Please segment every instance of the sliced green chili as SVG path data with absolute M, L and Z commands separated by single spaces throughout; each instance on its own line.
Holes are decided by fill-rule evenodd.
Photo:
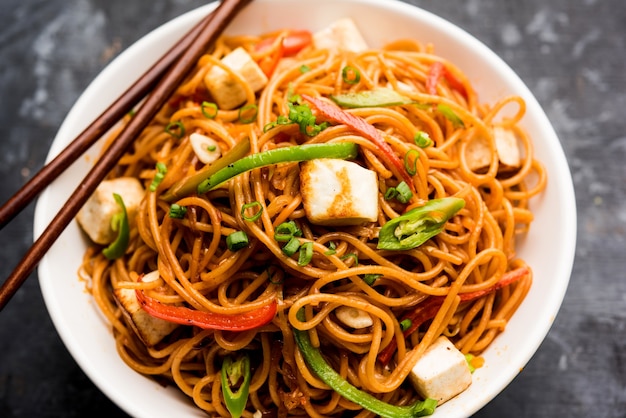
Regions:
M 218 108 L 216 104 L 216 103 L 204 101 L 201 104 L 201 111 L 202 113 L 206 118 L 213 119 L 218 115 Z
M 329 363 L 327 363 L 320 350 L 312 345 L 307 331 L 303 331 L 293 328 L 294 336 L 300 351 L 308 367 L 325 383 L 341 396 L 361 406 L 371 412 L 385 418 L 410 418 L 431 415 L 434 413 L 438 401 L 429 398 L 423 401 L 418 401 L 410 406 L 398 406 L 387 403 L 357 388 L 351 384 L 338 373 L 333 368 Z M 300 321 L 305 321 L 304 308 L 298 311 L 297 316 Z
M 171 122 L 167 124 L 164 130 L 173 137 L 177 139 L 181 139 L 185 134 L 185 128 L 184 124 L 180 121 L 174 121 L 176 122 Z
M 249 244 L 249 240 L 247 234 L 243 231 L 237 231 L 230 234 L 226 237 L 226 242 L 227 246 L 230 251 L 235 252 L 245 247 Z
M 436 108 L 452 123 L 454 127 L 465 127 L 463 120 L 452 110 L 452 108 L 445 104 L 441 103 Z
M 241 215 L 244 220 L 248 221 L 253 222 L 257 220 L 261 217 L 263 211 L 263 207 L 260 202 L 256 201 L 253 201 L 242 205 L 241 211 Z M 247 216 L 245 213 L 248 208 L 255 208 L 256 206 L 257 210 L 252 216 Z
M 391 219 L 380 228 L 379 235 L 378 248 L 388 250 L 408 250 L 419 246 L 442 231 L 446 222 L 462 208 L 466 202 L 462 199 L 454 197 L 448 197 L 444 198 L 431 200 L 424 205 L 413 209 L 398 217 Z
M 245 138 L 240 141 L 228 152 L 214 162 L 195 174 L 176 183 L 172 186 L 160 197 L 167 202 L 171 202 L 185 196 L 191 195 L 197 191 L 198 185 L 221 169 L 244 157 L 250 150 L 250 144 L 249 139 Z
M 247 104 L 239 109 L 238 118 L 239 122 L 246 124 L 251 123 L 255 121 L 258 114 L 258 106 L 255 104 Z
M 344 108 L 384 107 L 401 105 L 405 104 L 409 104 L 413 102 L 410 98 L 404 96 L 392 89 L 388 88 L 375 88 L 377 89 L 345 93 L 346 94 L 331 95 L 330 98 L 338 105 Z
M 226 181 L 240 174 L 253 169 L 275 164 L 287 162 L 295 162 L 304 161 L 321 158 L 330 158 L 347 159 L 356 157 L 358 151 L 358 147 L 355 143 L 345 142 L 332 143 L 307 144 L 288 147 L 283 147 L 249 155 L 234 162 L 216 172 L 198 185 L 197 190 L 199 194 L 205 193 Z
M 313 253 L 313 243 L 311 242 L 306 242 L 300 246 L 299 253 L 298 265 L 301 266 L 305 266 L 309 264 L 312 259 Z
M 179 204 L 173 204 L 170 206 L 169 213 L 169 217 L 171 218 L 180 219 L 184 218 L 187 212 L 187 207 L 178 205 Z
M 356 84 L 360 82 L 361 76 L 360 72 L 357 68 L 350 66 L 345 66 L 342 70 L 342 77 L 343 81 L 347 84 Z
M 130 228 L 126 208 L 122 198 L 119 194 L 113 192 L 113 196 L 121 211 L 112 216 L 111 223 L 111 227 L 113 231 L 118 233 L 116 239 L 107 247 L 102 250 L 103 254 L 107 259 L 111 260 L 119 258 L 123 256 L 128 246 L 130 237 Z
M 235 361 L 229 356 L 224 359 L 221 370 L 221 385 L 225 403 L 228 410 L 231 414 L 233 418 L 240 418 L 244 411 L 248 400 L 251 377 L 250 358 L 244 354 Z M 238 389 L 234 391 L 232 389 L 238 385 Z

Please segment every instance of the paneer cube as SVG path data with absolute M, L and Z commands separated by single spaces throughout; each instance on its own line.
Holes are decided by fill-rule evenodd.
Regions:
M 133 329 L 137 335 L 147 346 L 152 347 L 177 328 L 179 325 L 150 315 L 142 309 L 137 299 L 135 289 L 116 288 L 113 293 L 116 301 L 121 310 L 127 322 Z M 143 281 L 147 282 L 158 279 L 158 270 L 144 276 Z
M 439 405 L 449 400 L 469 387 L 472 381 L 471 371 L 464 355 L 445 336 L 441 336 L 427 349 L 411 371 L 410 378 L 415 388 L 422 397 L 436 399 Z
M 353 20 L 349 18 L 344 18 L 334 22 L 329 26 L 313 34 L 313 43 L 317 49 L 336 49 L 354 52 L 362 52 L 368 48 L 368 46 Z
M 500 127 L 494 127 L 493 132 L 497 157 L 500 163 L 500 170 L 505 171 L 514 168 L 519 167 L 521 161 L 517 138 L 512 130 Z M 474 138 L 467 148 L 466 155 L 469 168 L 473 171 L 479 171 L 486 168 L 490 165 L 492 154 L 488 143 L 486 139 L 482 137 Z
M 209 70 L 204 78 L 205 85 L 217 104 L 218 108 L 228 110 L 233 109 L 242 104 L 246 101 L 246 91 L 243 85 L 230 74 L 222 68 L 216 65 Z M 222 63 L 243 78 L 249 85 L 252 90 L 256 92 L 260 90 L 267 84 L 268 80 L 266 75 L 249 54 L 242 47 L 238 47 L 222 58 Z
M 337 226 L 342 225 L 356 225 L 376 221 L 378 214 L 378 186 L 376 173 L 353 162 L 337 159 L 317 159 L 300 163 L 300 182 L 302 199 L 306 215 L 310 222 L 321 225 Z
M 91 239 L 95 243 L 103 245 L 109 244 L 115 240 L 117 233 L 111 228 L 111 221 L 114 215 L 120 212 L 120 208 L 113 196 L 114 192 L 122 197 L 128 215 L 129 223 L 132 225 L 142 199 L 144 195 L 144 189 L 138 179 L 131 177 L 121 177 L 115 179 L 103 181 L 96 189 L 78 213 L 76 217 L 77 221 L 82 228 Z

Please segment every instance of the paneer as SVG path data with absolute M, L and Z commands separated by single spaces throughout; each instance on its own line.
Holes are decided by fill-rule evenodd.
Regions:
M 116 288 L 113 293 L 116 301 L 129 325 L 131 326 L 137 335 L 147 346 L 152 347 L 177 328 L 179 325 L 162 319 L 153 317 L 143 310 L 137 300 L 135 289 Z M 142 280 L 145 282 L 153 281 L 159 278 L 158 271 L 154 271 L 144 276 Z
M 496 152 L 500 165 L 500 170 L 508 170 L 514 168 L 519 167 L 521 161 L 517 138 L 512 130 L 501 127 L 494 127 L 493 130 Z M 467 147 L 466 156 L 469 168 L 473 171 L 479 171 L 488 167 L 491 161 L 491 151 L 488 143 L 485 138 L 479 137 L 474 139 Z
M 204 78 L 205 85 L 217 104 L 218 108 L 228 110 L 233 109 L 245 102 L 247 97 L 245 87 L 229 73 L 219 66 L 215 65 L 207 73 Z M 249 54 L 242 47 L 238 47 L 222 58 L 222 63 L 227 67 L 240 76 L 250 87 L 255 92 L 259 91 L 267 84 L 268 80 L 266 75 Z
M 332 226 L 347 225 L 356 225 L 375 221 L 378 216 L 378 186 L 376 173 L 353 162 L 337 159 L 318 159 L 300 163 L 300 184 L 304 210 L 309 221 L 315 224 Z
M 144 189 L 138 179 L 130 177 L 121 177 L 115 179 L 103 181 L 89 198 L 76 216 L 76 220 L 92 241 L 98 244 L 105 245 L 114 241 L 117 235 L 111 226 L 111 221 L 114 215 L 120 212 L 120 208 L 113 196 L 114 192 L 122 197 L 128 216 L 129 222 L 132 226 L 135 217 L 144 194 Z
M 436 399 L 439 405 L 449 400 L 469 387 L 472 382 L 471 372 L 465 356 L 445 336 L 441 336 L 427 349 L 413 368 L 409 376 L 415 388 L 422 397 Z
M 368 46 L 353 20 L 349 18 L 345 18 L 334 22 L 329 26 L 313 34 L 313 43 L 317 49 L 336 49 L 354 52 L 358 53 L 368 49 Z

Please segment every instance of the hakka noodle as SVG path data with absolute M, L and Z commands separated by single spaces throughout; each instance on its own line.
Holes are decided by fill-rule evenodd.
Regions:
M 102 201 L 115 197 L 112 220 L 97 220 L 106 210 L 103 202 L 88 202 L 91 212 L 78 220 L 94 242 L 85 254 L 80 273 L 112 327 L 119 355 L 128 366 L 165 384 L 175 385 L 209 416 L 413 416 L 432 413 L 436 404 L 446 401 L 415 383 L 414 366 L 443 335 L 464 356 L 469 369 L 482 366 L 481 354 L 506 326 L 532 285 L 532 270 L 516 253 L 516 237 L 525 234 L 534 218 L 528 202 L 546 187 L 546 172 L 533 155 L 532 141 L 520 126 L 526 107 L 521 97 L 504 97 L 493 103 L 482 103 L 458 64 L 436 55 L 434 46 L 404 38 L 377 49 L 322 45 L 315 35 L 303 30 L 284 30 L 257 36 L 223 36 L 205 56 L 119 162 L 105 182 L 110 188 Z M 112 237 L 98 242 L 87 224 L 114 225 Z M 124 122 L 105 142 L 114 141 Z

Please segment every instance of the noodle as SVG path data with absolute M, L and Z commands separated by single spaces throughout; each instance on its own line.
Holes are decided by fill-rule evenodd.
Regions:
M 307 47 L 279 62 L 263 90 L 257 95 L 244 78 L 222 63 L 221 58 L 240 46 L 259 62 L 272 56 L 280 42 L 260 53 L 253 48 L 261 39 L 276 36 L 279 32 L 261 37 L 225 37 L 197 63 L 197 67 L 123 157 L 109 178 L 136 177 L 147 189 L 136 218 L 131 220 L 130 244 L 124 257 L 111 262 L 94 246 L 86 252 L 80 274 L 91 278 L 91 294 L 112 327 L 120 357 L 134 370 L 172 383 L 211 416 L 229 416 L 220 381 L 220 367 L 228 353 L 247 352 L 251 360 L 250 396 L 243 416 L 250 417 L 257 410 L 269 416 L 370 416 L 368 411 L 339 395 L 308 368 L 293 333 L 306 330 L 313 346 L 318 347 L 339 375 L 358 388 L 394 405 L 409 405 L 421 397 L 406 379 L 416 361 L 439 336 L 446 335 L 462 353 L 479 356 L 505 327 L 531 286 L 531 273 L 511 284 L 490 292 L 507 273 L 526 265 L 516 254 L 516 237 L 526 232 L 533 218 L 528 201 L 546 188 L 546 172 L 533 155 L 532 141 L 519 125 L 526 107 L 521 97 L 506 97 L 495 103 L 482 104 L 461 70 L 415 40 L 398 40 L 380 49 L 349 53 Z M 307 143 L 353 142 L 359 146 L 358 164 L 376 173 L 379 190 L 377 220 L 359 225 L 328 227 L 309 222 L 304 207 L 297 161 L 251 169 L 205 194 L 184 196 L 174 202 L 188 210 L 182 220 L 167 216 L 171 205 L 160 197 L 173 185 L 203 169 L 188 138 L 194 132 L 213 138 L 223 154 L 245 139 L 254 153 Z M 335 123 L 311 137 L 300 131 L 295 123 L 271 125 L 289 112 L 294 94 L 321 98 L 379 88 L 390 88 L 408 98 L 413 103 L 389 106 L 356 108 L 347 111 L 375 126 L 395 154 L 411 168 L 413 197 L 406 203 L 384 197 L 403 180 L 382 149 L 349 126 Z M 240 332 L 181 325 L 155 345 L 145 344 L 133 329 L 113 294 L 116 289 L 137 289 L 154 301 L 204 312 L 229 315 L 249 314 L 278 301 L 277 311 L 271 322 Z M 433 199 L 456 196 L 466 202 L 438 234 L 419 247 L 399 251 L 380 249 L 376 246 L 379 231 L 386 222 Z M 242 122 L 238 110 L 219 110 L 209 119 L 201 103 L 212 100 L 203 80 L 214 66 L 232 75 L 246 94 L 242 106 L 255 105 L 258 111 L 253 123 Z M 312 256 L 306 264 L 286 254 L 274 235 L 283 223 L 293 220 L 301 232 L 300 242 L 311 242 Z M 522 151 L 518 167 L 507 167 L 498 160 L 494 126 L 513 132 Z M 435 300 L 441 301 L 436 313 L 405 338 L 400 321 Z M 341 321 L 337 314 L 340 307 L 350 307 L 369 314 L 371 326 L 355 330 Z M 437 83 L 436 94 L 428 90 L 429 72 L 435 63 L 443 64 L 452 78 Z M 481 140 L 490 152 L 486 165 L 478 169 L 472 167 L 472 147 Z M 236 231 L 246 231 L 250 244 L 237 251 L 226 248 L 226 237 Z M 157 162 L 167 165 L 167 173 L 155 192 L 149 190 Z M 181 122 L 186 133 L 179 139 L 165 131 L 167 124 Z M 349 84 L 341 74 L 347 66 L 360 74 L 360 82 Z M 422 149 L 413 139 L 423 131 L 434 142 Z M 137 279 L 157 269 L 159 279 L 149 282 Z M 378 357 L 387 349 L 391 354 L 387 367 Z M 462 296 L 481 291 L 481 296 L 467 301 Z M 460 120 L 445 115 L 442 105 Z M 505 108 L 517 107 L 512 117 Z M 363 278 L 376 277 L 371 284 Z M 107 139 L 113 141 L 118 130 Z

